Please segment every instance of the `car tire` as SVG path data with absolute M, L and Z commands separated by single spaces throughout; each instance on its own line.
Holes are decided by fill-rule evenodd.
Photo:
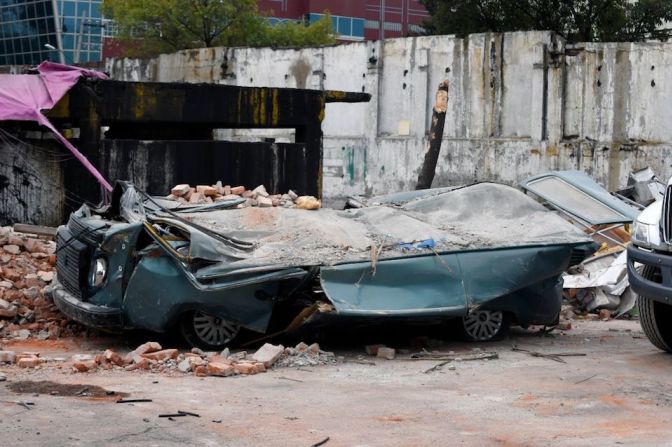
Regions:
M 638 303 L 640 323 L 644 332 L 653 345 L 664 351 L 672 353 L 672 305 L 661 303 L 640 295 L 638 298 Z M 653 280 L 657 273 L 656 269 L 649 266 L 645 266 L 642 272 L 642 276 L 649 280 Z
M 237 324 L 218 317 L 197 310 L 185 313 L 180 320 L 179 325 L 180 332 L 183 338 L 190 346 L 209 351 L 218 351 L 230 345 L 236 338 L 240 334 L 241 326 Z
M 510 315 L 501 311 L 495 311 L 482 309 L 478 309 L 471 312 L 466 316 L 462 318 L 458 326 L 461 338 L 466 341 L 475 342 L 481 342 L 497 340 L 503 338 L 508 332 L 511 322 Z

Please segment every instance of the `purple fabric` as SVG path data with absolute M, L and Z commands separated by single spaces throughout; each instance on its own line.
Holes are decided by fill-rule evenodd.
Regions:
M 62 136 L 43 114 L 42 110 L 52 109 L 56 104 L 82 76 L 103 79 L 108 79 L 105 74 L 96 71 L 49 62 L 45 61 L 38 66 L 39 75 L 0 75 L 0 120 L 34 121 L 50 129 L 56 136 L 73 154 L 101 184 L 108 191 L 112 191 L 112 186 L 81 152 L 76 149 L 66 138 Z

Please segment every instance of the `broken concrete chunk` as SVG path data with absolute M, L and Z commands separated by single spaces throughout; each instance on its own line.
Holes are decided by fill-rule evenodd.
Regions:
M 206 355 L 206 353 L 200 349 L 196 347 L 195 347 L 191 349 L 191 353 L 196 354 L 200 356 L 205 357 Z
M 18 312 L 18 310 L 16 306 L 11 305 L 7 308 L 0 308 L 0 318 L 13 318 L 17 316 Z M 29 337 L 30 333 L 28 330 L 28 335 Z M 20 336 L 24 334 L 19 334 Z
M 232 193 L 232 189 L 230 185 L 225 185 L 222 189 L 220 193 L 220 194 L 225 196 L 233 194 Z
M 9 289 L 13 288 L 13 283 L 9 281 L 5 280 L 4 281 L 0 281 L 0 288 Z
M 204 366 L 208 363 L 199 356 L 191 356 L 189 357 L 185 357 L 185 359 L 178 363 L 177 368 L 182 372 L 189 372 L 195 370 L 196 367 L 200 366 Z
M 247 355 L 247 351 L 241 351 L 236 353 L 235 353 L 228 356 L 228 360 L 235 361 L 239 361 L 245 359 Z
M 268 197 L 269 195 L 264 185 L 259 185 L 259 186 L 255 188 L 252 192 L 254 198 L 264 197 Z
M 252 356 L 253 361 L 263 363 L 266 368 L 271 367 L 280 357 L 284 351 L 284 346 L 280 345 L 274 345 L 267 343 L 257 350 Z
M 171 189 L 171 193 L 172 195 L 177 197 L 181 197 L 187 194 L 190 190 L 190 185 L 186 184 L 180 184 L 175 186 Z
M 395 357 L 395 353 L 396 355 L 395 349 L 387 347 L 379 347 L 376 356 L 380 358 L 384 358 L 389 360 L 393 360 Z
M 46 254 L 46 247 L 39 241 L 35 239 L 29 238 L 22 242 L 25 250 L 32 254 L 42 253 Z
M 37 274 L 38 279 L 39 279 L 45 282 L 49 282 L 53 281 L 54 277 L 54 272 L 52 271 L 46 272 L 48 271 L 38 271 Z
M 0 351 L 0 362 L 5 363 L 14 363 L 16 359 L 16 356 L 14 351 Z
M 18 338 L 21 340 L 27 340 L 30 336 L 31 334 L 29 330 L 25 329 L 22 329 L 18 331 Z
M 302 196 L 297 198 L 295 202 L 297 207 L 298 208 L 308 210 L 316 210 L 321 208 L 321 202 L 312 196 Z
M 384 347 L 384 345 L 376 344 L 372 345 L 368 345 L 365 347 L 365 351 L 368 355 L 372 356 L 376 356 L 378 352 L 378 350 L 382 347 Z
M 292 190 L 289 190 L 287 194 L 287 196 L 291 199 L 289 200 L 295 201 L 297 200 L 299 196 Z
M 266 197 L 260 196 L 255 200 L 258 202 L 258 206 L 261 207 L 272 207 L 274 206 L 272 200 Z
M 20 254 L 20 250 L 19 246 L 15 245 L 4 245 L 3 248 L 4 251 L 11 254 L 16 255 Z

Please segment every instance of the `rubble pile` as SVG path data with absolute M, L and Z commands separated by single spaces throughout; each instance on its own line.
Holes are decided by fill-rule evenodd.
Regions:
M 302 209 L 315 210 L 321 208 L 321 202 L 312 196 L 299 196 L 291 190 L 284 194 L 278 194 L 272 195 L 267 192 L 265 186 L 261 185 L 252 190 L 248 190 L 243 186 L 222 185 L 220 180 L 214 185 L 200 185 L 193 187 L 188 184 L 180 184 L 173 187 L 170 194 L 165 198 L 189 204 L 204 204 L 230 200 L 245 199 L 241 206 L 268 207 L 283 207 L 290 208 L 294 207 Z
M 228 348 L 220 353 L 212 352 L 204 352 L 196 348 L 182 354 L 176 349 L 164 349 L 158 342 L 148 342 L 139 346 L 124 356 L 110 349 L 96 355 L 82 354 L 73 355 L 71 359 L 72 372 L 79 373 L 101 370 L 144 370 L 156 372 L 178 371 L 184 373 L 192 373 L 198 376 L 220 376 L 249 375 L 266 372 L 271 367 L 290 367 L 313 366 L 335 363 L 337 359 L 333 353 L 322 351 L 317 343 L 310 345 L 301 342 L 294 348 L 266 343 L 253 354 L 243 351 L 231 354 Z M 0 363 L 13 364 L 25 368 L 34 368 L 47 363 L 46 359 L 41 358 L 39 353 L 16 353 L 12 351 L 0 351 Z
M 329 352 L 321 350 L 319 344 L 315 343 L 308 345 L 300 341 L 294 348 L 290 347 L 284 349 L 284 351 L 278 360 L 277 365 L 281 367 L 294 367 L 315 366 L 336 363 L 337 359 L 333 352 Z
M 53 241 L 30 235 L 14 232 L 11 227 L 0 227 L 0 336 L 7 338 L 27 339 L 32 337 L 38 339 L 55 339 L 62 335 L 75 333 L 81 330 L 81 326 L 72 322 L 59 312 L 50 297 L 49 285 L 55 277 L 56 247 Z

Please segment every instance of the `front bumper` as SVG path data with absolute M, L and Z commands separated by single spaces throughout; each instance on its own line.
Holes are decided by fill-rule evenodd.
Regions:
M 627 267 L 629 283 L 633 291 L 637 294 L 653 300 L 668 304 L 672 304 L 672 253 L 666 254 L 646 251 L 631 244 L 627 247 Z M 637 271 L 634 265 L 635 262 L 648 266 L 659 268 L 661 272 L 661 282 L 657 283 L 643 277 L 641 273 Z
M 56 279 L 52 284 L 53 296 L 54 301 L 59 310 L 69 317 L 85 325 L 101 329 L 114 330 L 121 330 L 123 326 L 122 310 L 118 308 L 113 308 L 95 305 L 81 301 L 66 290 L 63 287 Z

